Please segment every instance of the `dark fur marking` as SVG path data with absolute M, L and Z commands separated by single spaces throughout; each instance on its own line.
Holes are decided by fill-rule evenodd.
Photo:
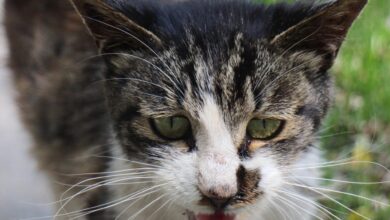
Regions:
M 242 142 L 238 150 L 238 154 L 241 160 L 244 160 L 250 158 L 249 146 L 251 143 L 251 141 L 249 137 L 247 135 Z
M 109 202 L 109 198 L 108 193 L 109 193 L 106 188 L 105 188 L 98 190 L 94 195 L 94 196 L 90 198 L 87 202 L 88 204 L 86 208 L 89 210 L 87 211 L 91 211 L 95 209 L 101 205 L 106 203 Z M 89 220 L 108 220 L 110 215 L 110 211 L 106 210 L 108 209 L 104 209 L 99 211 L 90 213 L 86 215 L 86 219 Z
M 312 105 L 306 105 L 299 107 L 296 112 L 296 115 L 303 116 L 310 120 L 312 120 L 313 124 L 313 130 L 316 131 L 317 131 L 320 126 L 321 122 L 321 118 L 322 114 L 320 110 L 316 106 Z
M 130 156 L 136 154 L 140 152 L 144 153 L 148 151 L 148 148 L 152 148 L 153 146 L 157 146 L 163 142 L 161 142 L 156 141 L 152 140 L 145 136 L 142 136 L 136 132 L 135 128 L 131 127 L 131 123 L 125 122 L 123 122 L 120 126 L 118 130 L 118 137 L 121 142 L 121 144 L 126 151 L 127 155 Z
M 237 172 L 237 183 L 239 188 L 238 192 L 233 201 L 233 205 L 242 203 L 246 204 L 250 204 L 254 202 L 254 201 L 263 193 L 258 190 L 258 185 L 261 179 L 261 177 L 257 170 L 250 171 L 246 169 L 242 166 L 240 166 Z
M 189 146 L 189 150 L 187 151 L 192 152 L 198 150 L 198 148 L 196 144 L 196 141 L 193 135 L 190 135 L 185 141 L 188 146 Z
M 284 101 L 282 100 L 289 101 L 295 99 L 292 97 L 294 94 L 293 88 L 294 89 L 296 88 L 290 85 L 289 84 L 290 82 L 286 80 L 279 79 L 277 83 L 278 84 L 277 88 L 274 92 L 274 95 L 271 97 L 270 102 L 273 103 L 278 103 Z
M 187 64 L 182 68 L 183 73 L 187 74 L 188 77 L 191 85 L 192 93 L 193 97 L 199 99 L 198 84 L 196 77 L 195 66 L 194 62 L 191 62 Z
M 244 51 L 241 55 L 242 62 L 241 60 L 241 62 L 238 66 L 234 68 L 234 80 L 235 84 L 234 85 L 235 96 L 234 98 L 235 102 L 236 102 L 246 96 L 246 92 L 247 88 L 245 87 L 244 86 L 247 79 L 249 77 L 254 74 L 255 70 L 256 70 L 255 61 L 257 57 L 257 52 L 255 48 L 252 48 L 248 45 L 246 45 Z
M 129 106 L 126 110 L 122 112 L 116 120 L 120 123 L 124 123 L 123 122 L 127 123 L 131 123 L 134 118 L 138 116 L 140 116 L 139 109 L 138 107 L 134 106 Z

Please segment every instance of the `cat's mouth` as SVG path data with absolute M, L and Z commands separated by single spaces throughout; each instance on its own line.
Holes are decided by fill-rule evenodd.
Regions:
M 216 212 L 218 213 L 210 214 L 198 214 L 190 213 L 189 216 L 189 220 L 235 220 L 235 215 L 223 213 L 224 212 Z

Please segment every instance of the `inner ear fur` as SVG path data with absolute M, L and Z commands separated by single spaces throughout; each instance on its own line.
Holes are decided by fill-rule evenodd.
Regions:
M 328 69 L 330 68 L 346 36 L 349 29 L 354 21 L 358 16 L 366 4 L 368 0 L 338 0 L 336 1 L 319 7 L 318 12 L 286 30 L 272 39 L 271 44 L 288 51 L 294 51 L 299 50 L 315 52 L 324 57 L 323 69 Z
M 106 3 L 102 0 L 70 0 L 71 2 L 79 13 L 88 29 L 97 42 L 98 46 L 101 48 L 110 44 L 114 45 L 121 44 L 126 44 L 132 47 L 139 48 L 145 48 L 151 46 L 161 46 L 162 44 L 160 38 L 150 31 L 133 21 L 123 14 Z

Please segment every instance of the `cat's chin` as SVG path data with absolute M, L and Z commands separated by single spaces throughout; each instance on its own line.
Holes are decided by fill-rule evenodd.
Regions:
M 227 214 L 222 212 L 216 212 L 218 213 L 208 214 L 195 214 L 191 213 L 189 219 L 190 220 L 236 220 L 235 215 L 231 214 Z

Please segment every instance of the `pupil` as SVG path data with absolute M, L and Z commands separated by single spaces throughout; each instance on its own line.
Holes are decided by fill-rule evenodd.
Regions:
M 173 129 L 174 119 L 172 118 L 174 117 L 170 118 L 170 128 Z

